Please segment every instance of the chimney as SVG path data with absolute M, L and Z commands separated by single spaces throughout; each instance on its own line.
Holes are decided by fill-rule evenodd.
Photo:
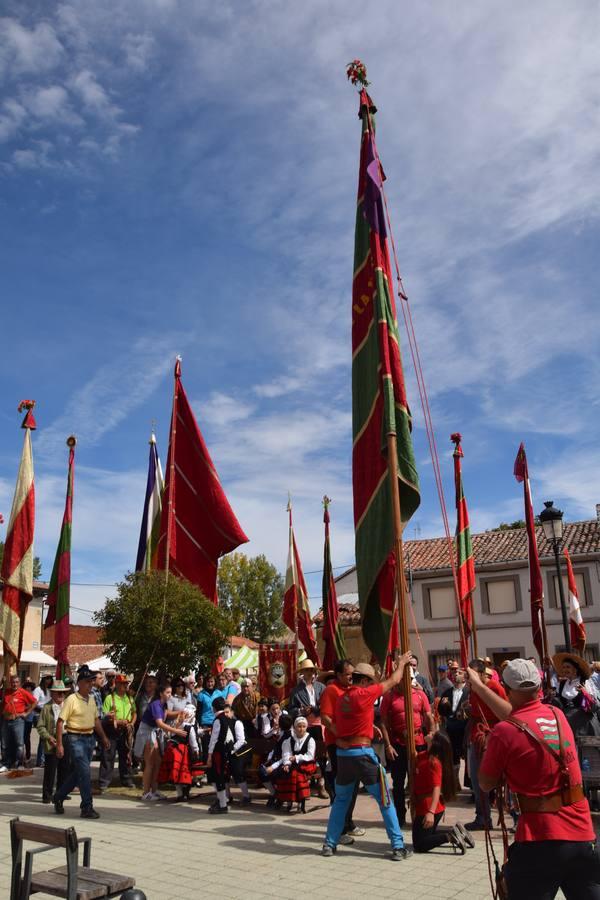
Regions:
M 596 511 L 597 521 L 600 522 L 600 503 L 597 503 L 596 506 Z

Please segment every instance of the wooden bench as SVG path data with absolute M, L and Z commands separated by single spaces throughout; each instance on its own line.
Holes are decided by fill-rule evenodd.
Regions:
M 117 896 L 135 885 L 135 879 L 128 877 L 91 868 L 91 838 L 78 839 L 74 827 L 63 829 L 21 821 L 16 817 L 10 821 L 12 862 L 12 871 L 10 900 L 26 900 L 33 894 L 41 892 L 70 900 L 93 900 Z M 67 864 L 47 871 L 33 873 L 34 855 L 61 847 L 66 850 Z M 25 852 L 25 866 L 22 874 L 23 846 L 24 840 L 46 845 Z M 79 844 L 83 844 L 83 865 L 79 867 L 78 854 Z

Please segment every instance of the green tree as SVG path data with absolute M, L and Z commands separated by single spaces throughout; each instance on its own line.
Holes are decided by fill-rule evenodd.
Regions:
M 117 596 L 113 599 L 107 599 L 103 609 L 94 614 L 94 620 L 104 631 L 108 654 L 122 671 L 141 674 L 147 666 L 163 675 L 180 673 L 200 668 L 207 669 L 220 654 L 233 630 L 232 621 L 226 611 L 216 606 L 203 596 L 199 589 L 188 581 L 170 574 L 166 583 L 164 572 L 152 571 L 148 573 L 128 573 L 123 581 L 117 585 Z
M 234 623 L 235 633 L 263 643 L 283 635 L 285 629 L 281 617 L 284 583 L 282 576 L 263 554 L 249 559 L 244 553 L 231 553 L 221 559 L 218 574 L 218 593 L 220 606 L 228 611 Z
M 33 578 L 37 580 L 41 579 L 42 568 L 40 559 L 36 556 L 33 561 Z M 3 559 L 4 551 L 4 542 L 0 540 L 0 567 Z
M 521 519 L 514 521 L 510 523 L 506 523 L 502 522 L 495 528 L 490 530 L 495 531 L 501 531 L 521 529 L 526 527 L 526 522 Z M 540 525 L 541 523 L 537 515 L 535 518 L 535 525 Z

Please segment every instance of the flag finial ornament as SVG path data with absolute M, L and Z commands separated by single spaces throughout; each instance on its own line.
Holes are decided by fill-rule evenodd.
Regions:
M 182 356 L 177 354 L 175 360 L 174 374 L 175 378 L 181 378 L 181 368 Z
M 66 441 L 66 445 L 70 448 L 74 448 L 77 444 L 77 440 L 75 436 L 74 435 L 70 435 L 67 439 Z
M 455 444 L 455 449 L 453 455 L 456 456 L 463 457 L 464 455 L 462 449 L 460 445 L 462 440 L 462 435 L 458 432 L 451 434 L 450 438 L 451 442 Z
M 23 400 L 19 402 L 18 410 L 19 414 L 26 410 L 26 414 L 21 427 L 35 430 L 37 426 L 33 413 L 36 402 L 35 400 Z
M 358 58 L 346 65 L 346 72 L 348 80 L 350 80 L 353 85 L 359 84 L 366 88 L 369 84 L 367 78 L 367 72 L 366 67 Z

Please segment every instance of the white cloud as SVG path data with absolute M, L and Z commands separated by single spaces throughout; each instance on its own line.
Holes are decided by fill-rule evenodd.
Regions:
M 38 22 L 32 29 L 28 29 L 16 20 L 8 17 L 0 19 L 0 49 L 0 71 L 4 68 L 9 69 L 11 74 L 33 73 L 46 72 L 57 66 L 63 55 L 64 49 L 53 28 L 47 21 Z
M 123 47 L 127 63 L 130 68 L 140 72 L 146 70 L 155 51 L 156 42 L 155 37 L 146 31 L 145 33 L 131 33 L 125 36 L 123 43 Z
M 192 405 L 199 420 L 219 427 L 225 427 L 249 418 L 255 410 L 255 406 L 245 402 L 219 391 L 213 391 L 207 401 L 193 401 Z
M 71 397 L 64 412 L 46 429 L 40 430 L 38 442 L 38 454 L 50 460 L 57 453 L 69 434 L 74 433 L 82 444 L 92 447 L 126 418 L 128 414 L 152 394 L 160 382 L 172 368 L 176 351 L 192 338 L 190 334 L 185 337 L 165 334 L 161 337 L 138 338 L 132 345 L 129 351 L 113 358 L 102 366 L 81 388 L 77 389 Z
M 8 140 L 18 133 L 19 129 L 27 115 L 26 111 L 22 104 L 14 99 L 9 98 L 5 100 L 0 109 L 0 143 Z

